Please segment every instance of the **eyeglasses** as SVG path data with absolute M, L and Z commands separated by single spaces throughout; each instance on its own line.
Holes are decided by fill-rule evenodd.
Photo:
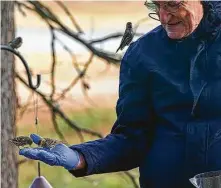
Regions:
M 149 10 L 154 11 L 153 13 L 149 13 L 149 17 L 151 18 L 159 21 L 158 12 L 159 12 L 161 8 L 170 13 L 174 13 L 178 11 L 181 5 L 183 5 L 183 1 L 176 0 L 173 0 L 165 2 L 162 4 L 155 2 L 150 2 L 146 1 L 144 4 Z

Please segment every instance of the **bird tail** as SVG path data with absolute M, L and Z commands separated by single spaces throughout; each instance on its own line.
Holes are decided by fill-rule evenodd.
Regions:
M 119 51 L 120 47 L 116 50 L 116 53 Z

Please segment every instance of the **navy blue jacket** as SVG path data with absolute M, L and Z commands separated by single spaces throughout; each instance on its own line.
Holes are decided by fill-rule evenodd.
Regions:
M 214 170 L 221 170 L 221 2 L 209 1 L 203 3 L 205 13 L 203 18 L 197 28 L 191 35 L 184 39 L 180 40 L 170 40 L 161 25 L 139 39 L 130 46 L 123 58 L 120 69 L 120 76 L 119 97 L 116 108 L 117 114 L 117 119 L 110 134 L 102 139 L 72 146 L 71 148 L 76 149 L 84 155 L 87 165 L 87 170 L 82 172 L 72 172 L 76 177 L 94 174 L 129 170 L 139 166 L 140 174 L 140 186 L 143 188 L 171 188 L 192 187 L 188 179 L 199 173 Z

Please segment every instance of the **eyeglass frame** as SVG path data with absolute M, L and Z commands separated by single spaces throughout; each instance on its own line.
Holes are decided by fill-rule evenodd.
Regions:
M 181 6 L 182 6 L 184 1 L 180 1 L 176 7 L 175 11 L 169 11 L 167 7 L 169 6 L 167 5 L 171 2 L 173 2 L 176 0 L 171 0 L 173 1 L 169 1 L 164 3 L 162 8 L 168 12 L 170 13 L 174 13 L 178 11 L 180 7 Z M 157 21 L 160 21 L 160 19 L 158 19 L 152 16 L 153 15 L 158 15 L 157 11 L 158 12 L 159 12 L 160 8 L 157 10 L 157 8 L 152 11 L 156 11 L 155 12 L 149 13 L 148 16 L 153 19 Z M 147 7 L 148 3 L 147 0 L 146 0 L 144 4 L 149 10 L 151 8 Z M 155 5 L 156 8 L 158 6 L 154 3 L 152 3 Z

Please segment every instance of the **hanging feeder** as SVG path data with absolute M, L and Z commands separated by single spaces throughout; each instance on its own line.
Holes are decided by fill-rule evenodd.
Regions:
M 38 177 L 36 177 L 33 181 L 30 187 L 28 188 L 52 188 L 52 187 L 49 183 L 45 178 L 46 177 L 40 176 Z
M 40 86 L 41 80 L 41 75 L 38 74 L 37 77 L 37 81 L 36 85 L 34 85 L 31 78 L 31 74 L 27 63 L 20 53 L 15 49 L 19 48 L 22 44 L 22 38 L 20 37 L 18 37 L 16 38 L 10 42 L 9 43 L 8 45 L 0 45 L 2 51 L 3 50 L 9 51 L 11 52 L 17 56 L 21 60 L 25 67 L 28 78 L 29 87 L 34 90 L 35 90 Z M 52 187 L 48 181 L 47 182 L 46 178 L 40 175 L 40 162 L 38 162 L 38 177 L 35 178 L 29 188 L 52 188 Z M 35 124 L 37 125 L 37 121 L 36 122 Z M 37 116 L 36 119 L 37 120 Z
M 22 38 L 20 37 L 18 37 L 16 38 L 10 42 L 9 41 L 9 45 L 0 45 L 1 46 L 1 50 L 4 50 L 9 51 L 16 55 L 21 60 L 25 67 L 28 78 L 29 87 L 33 89 L 37 89 L 39 86 L 41 82 L 41 75 L 38 74 L 37 77 L 37 84 L 35 85 L 34 86 L 31 78 L 31 74 L 27 63 L 25 60 L 18 51 L 15 50 L 20 47 L 22 43 Z M 19 41 L 20 43 L 17 42 Z

